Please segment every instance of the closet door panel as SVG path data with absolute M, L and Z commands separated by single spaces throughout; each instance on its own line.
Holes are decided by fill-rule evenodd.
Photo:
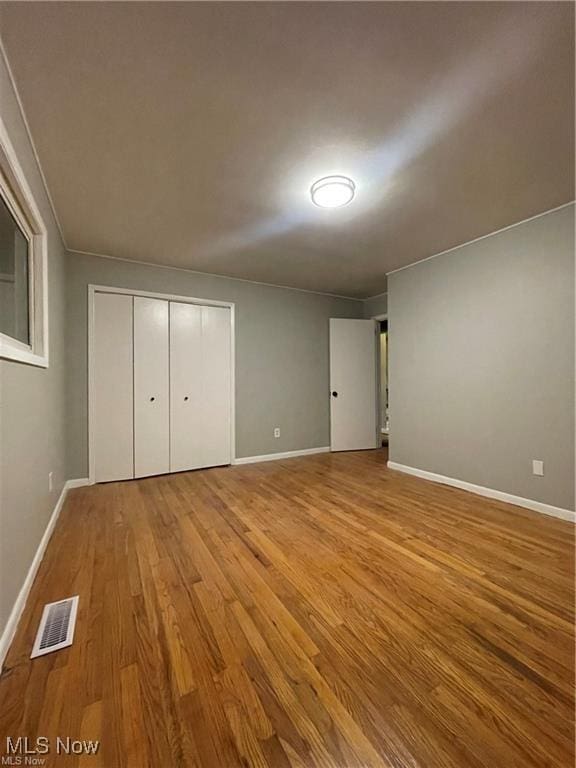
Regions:
M 203 467 L 202 447 L 205 437 L 203 433 L 202 406 L 203 397 L 202 374 L 202 307 L 191 304 L 170 302 L 170 395 L 171 440 L 170 463 L 173 472 Z
M 93 462 L 96 482 L 122 480 L 134 477 L 133 432 L 133 296 L 96 292 L 95 296 L 93 346 L 92 412 L 91 419 Z
M 169 450 L 169 330 L 168 301 L 135 296 L 134 301 L 134 465 L 136 477 L 165 473 L 170 471 Z
M 231 317 L 229 308 L 202 306 L 202 365 L 203 399 L 202 415 L 203 423 L 203 466 L 213 466 L 229 464 L 231 460 L 231 391 Z

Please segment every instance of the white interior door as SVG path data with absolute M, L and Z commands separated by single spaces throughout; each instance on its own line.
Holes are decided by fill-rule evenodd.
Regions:
M 164 300 L 134 296 L 134 476 L 139 477 L 170 472 L 169 415 L 169 316 L 168 301 Z
M 371 449 L 378 447 L 377 378 L 377 341 L 376 326 L 374 320 L 338 319 L 330 319 L 330 376 L 331 428 L 331 451 Z
M 105 293 L 96 293 L 94 300 L 94 323 L 92 359 L 93 371 L 91 401 L 91 420 L 94 478 L 96 482 L 122 480 L 134 477 L 133 428 L 133 297 L 128 295 Z
M 170 467 L 173 472 L 202 467 L 202 385 L 201 366 L 202 344 L 202 307 L 198 305 L 170 302 L 170 439 L 171 443 L 170 458 Z
M 176 471 L 227 464 L 231 462 L 231 357 L 231 314 L 228 308 L 205 306 L 170 302 L 170 372 L 171 406 L 170 459 L 171 471 Z

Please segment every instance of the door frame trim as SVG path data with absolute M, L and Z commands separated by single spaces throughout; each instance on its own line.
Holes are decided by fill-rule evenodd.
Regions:
M 93 351 L 94 345 L 95 323 L 95 293 L 107 293 L 127 295 L 133 297 L 145 297 L 204 306 L 216 306 L 230 309 L 231 340 L 230 353 L 231 374 L 230 379 L 231 410 L 230 427 L 230 451 L 231 465 L 236 462 L 236 447 L 235 440 L 236 422 L 235 413 L 236 409 L 235 384 L 235 303 L 217 300 L 163 293 L 144 291 L 126 288 L 88 284 L 88 438 L 89 484 L 95 484 L 95 453 L 93 449 L 93 427 L 95 419 L 94 406 L 94 384 L 95 364 Z
M 377 395 L 378 421 L 378 433 L 380 436 L 380 440 L 382 434 L 386 434 L 383 430 L 382 420 L 381 395 L 382 397 L 381 386 L 381 381 L 380 374 L 381 370 L 380 347 L 380 343 L 377 346 L 377 380 L 378 378 Z M 388 312 L 380 314 L 372 315 L 370 319 L 380 322 L 388 319 Z M 388 399 L 388 408 L 390 411 L 390 399 Z M 388 374 L 388 389 L 389 391 L 389 384 L 390 378 Z

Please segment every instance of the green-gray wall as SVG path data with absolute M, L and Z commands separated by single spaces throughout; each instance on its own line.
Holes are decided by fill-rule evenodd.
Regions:
M 377 296 L 364 300 L 364 317 L 367 319 L 387 314 L 387 293 L 384 293 Z
M 329 446 L 329 394 L 328 321 L 330 317 L 363 317 L 362 302 L 178 270 L 72 253 L 67 255 L 68 414 L 69 477 L 86 477 L 88 473 L 87 366 L 87 292 L 89 284 L 93 284 L 235 302 L 236 306 L 236 456 L 243 457 L 325 446 Z M 278 440 L 272 436 L 275 425 L 281 428 L 281 436 Z
M 64 255 L 62 244 L 33 154 L 3 58 L 0 53 L 0 112 L 19 160 L 48 230 L 49 318 L 49 368 L 45 369 L 8 361 L 0 360 L 0 632 L 1 636 L 63 486 L 66 476 L 65 436 L 64 323 Z M 53 471 L 54 489 L 48 493 L 48 473 Z
M 390 457 L 391 461 L 570 510 L 574 510 L 574 395 L 574 208 L 573 204 L 388 276 L 390 407 Z M 545 477 L 532 475 L 532 459 L 544 460 Z

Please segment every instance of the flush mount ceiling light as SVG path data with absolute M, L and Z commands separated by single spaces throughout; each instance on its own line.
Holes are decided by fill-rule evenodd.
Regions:
M 355 193 L 355 184 L 350 178 L 340 175 L 333 175 L 324 177 L 316 181 L 311 187 L 310 191 L 313 203 L 318 207 L 329 208 L 341 207 L 346 205 L 352 201 Z

